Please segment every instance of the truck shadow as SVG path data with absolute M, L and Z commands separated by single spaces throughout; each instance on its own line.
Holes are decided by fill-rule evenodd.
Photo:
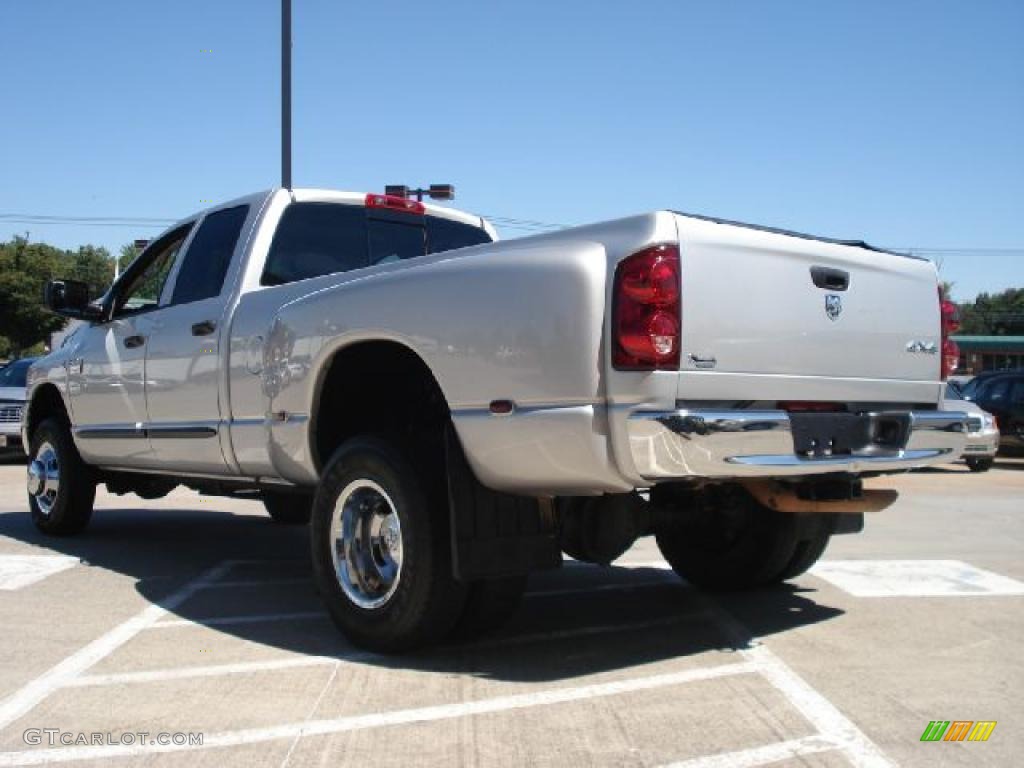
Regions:
M 403 656 L 371 655 L 349 645 L 329 620 L 310 579 L 305 528 L 282 528 L 261 515 L 233 514 L 217 510 L 132 509 L 98 509 L 86 534 L 72 539 L 47 538 L 35 529 L 27 512 L 0 513 L 0 534 L 49 552 L 79 557 L 84 565 L 121 573 L 135 581 L 137 592 L 156 605 L 202 572 L 223 560 L 239 560 L 223 578 L 226 584 L 203 589 L 170 612 L 166 619 L 184 619 L 193 624 L 158 630 L 164 638 L 184 648 L 197 644 L 209 649 L 221 643 L 225 655 L 248 642 L 291 653 L 327 656 L 385 668 L 471 675 L 509 681 L 557 681 L 663 661 L 703 655 L 729 655 L 745 647 L 749 640 L 834 618 L 843 611 L 814 601 L 814 591 L 790 585 L 741 595 L 708 597 L 681 583 L 672 572 L 658 567 L 603 568 L 575 564 L 533 576 L 523 606 L 507 627 L 474 641 L 450 644 Z M 229 623 L 232 616 L 277 615 L 276 620 Z M 283 620 L 281 614 L 303 614 Z

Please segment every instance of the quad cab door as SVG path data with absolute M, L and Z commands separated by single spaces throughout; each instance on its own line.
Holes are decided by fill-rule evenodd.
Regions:
M 159 465 L 177 471 L 210 474 L 230 474 L 226 404 L 223 400 L 221 383 L 223 354 L 221 346 L 228 339 L 225 326 L 229 313 L 226 301 L 245 246 L 238 243 L 252 210 L 248 204 L 210 212 L 200 223 L 171 279 L 173 283 L 169 304 L 154 315 L 146 352 L 146 400 L 149 438 L 154 456 Z
M 131 467 L 151 467 L 155 460 L 146 430 L 148 420 L 145 396 L 145 361 L 147 345 L 170 273 L 192 227 L 190 223 L 172 231 L 149 246 L 130 266 L 111 290 L 105 309 L 107 319 L 92 324 L 75 335 L 68 365 L 68 380 L 76 445 L 85 460 L 92 464 Z

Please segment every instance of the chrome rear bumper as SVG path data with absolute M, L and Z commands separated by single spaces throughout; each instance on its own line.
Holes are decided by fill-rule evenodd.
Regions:
M 722 478 L 745 477 L 771 477 L 841 472 L 897 471 L 952 461 L 959 457 L 965 447 L 967 415 L 961 412 L 925 411 L 901 412 L 900 417 L 909 416 L 909 428 L 903 445 L 895 449 L 872 445 L 856 453 L 844 455 L 804 456 L 795 453 L 789 413 L 782 411 L 759 411 L 678 410 L 665 412 L 636 412 L 628 420 L 629 443 L 634 464 L 640 476 L 653 480 L 690 477 Z

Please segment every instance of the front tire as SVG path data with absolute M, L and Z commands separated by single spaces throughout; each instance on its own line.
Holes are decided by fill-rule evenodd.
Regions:
M 966 463 L 971 472 L 976 473 L 986 472 L 991 469 L 994 463 L 994 459 L 990 458 L 967 458 Z
M 313 506 L 311 541 L 314 576 L 335 625 L 355 644 L 375 651 L 399 652 L 441 641 L 458 621 L 465 599 L 465 587 L 453 579 L 448 517 L 443 498 L 432 498 L 425 490 L 431 478 L 421 479 L 399 451 L 383 439 L 359 436 L 342 444 L 324 470 Z
M 49 535 L 68 536 L 79 533 L 86 528 L 91 518 L 94 503 L 96 484 L 91 472 L 78 453 L 67 426 L 57 419 L 49 418 L 42 421 L 30 437 L 27 485 L 29 506 L 33 522 L 39 530 Z
M 744 590 L 781 582 L 803 573 L 821 557 L 830 539 L 831 528 L 822 517 L 780 513 L 763 506 L 744 490 L 735 486 L 723 486 L 708 489 L 689 498 L 687 506 L 679 510 L 677 519 L 656 533 L 659 549 L 678 575 L 698 587 L 713 591 Z

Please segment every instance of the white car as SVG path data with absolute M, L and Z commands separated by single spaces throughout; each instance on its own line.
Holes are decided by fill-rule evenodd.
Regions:
M 26 399 L 26 379 L 29 368 L 37 358 L 22 358 L 12 362 L 0 369 L 0 452 L 5 453 L 12 449 L 20 452 L 24 450 L 21 434 L 21 425 Z
M 989 470 L 993 465 L 1000 441 L 1000 434 L 995 417 L 974 403 L 964 399 L 961 390 L 953 381 L 948 381 L 942 408 L 949 410 L 958 410 L 967 414 L 968 418 L 967 422 L 968 428 L 967 440 L 962 457 L 972 472 L 983 472 Z

